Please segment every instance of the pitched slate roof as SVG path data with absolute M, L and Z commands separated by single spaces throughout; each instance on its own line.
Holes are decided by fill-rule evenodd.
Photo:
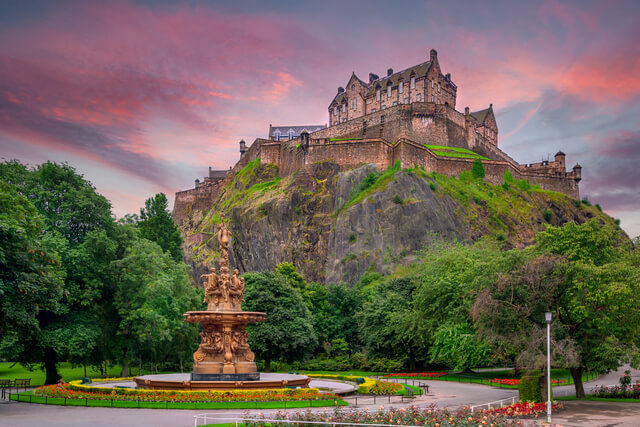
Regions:
M 415 73 L 416 78 L 426 75 L 432 64 L 430 60 L 422 63 L 393 74 L 390 76 L 386 76 L 373 81 L 369 86 L 369 91 L 366 96 L 375 94 L 377 85 L 379 84 L 383 90 L 387 88 L 389 81 L 393 87 L 397 87 L 401 77 L 405 82 L 410 80 L 411 73 Z
M 476 119 L 478 123 L 483 123 L 485 120 L 488 114 L 491 109 L 491 107 L 488 108 L 483 110 L 469 113 Z
M 278 129 L 281 136 L 288 137 L 289 133 L 289 130 L 293 130 L 293 138 L 299 137 L 303 130 L 305 130 L 310 133 L 326 128 L 326 125 L 308 125 L 304 126 L 271 126 L 271 135 L 269 135 L 270 138 L 274 137 Z

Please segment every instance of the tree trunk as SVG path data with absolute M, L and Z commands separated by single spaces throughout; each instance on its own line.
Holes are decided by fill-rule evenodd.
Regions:
M 183 366 L 182 357 L 180 357 L 180 370 L 182 374 L 183 372 Z
M 582 399 L 586 398 L 586 397 L 582 380 L 582 375 L 584 371 L 584 367 L 578 367 L 576 368 L 569 368 L 570 372 L 574 381 L 576 396 L 578 399 Z
M 265 358 L 265 371 L 267 372 L 271 372 L 271 361 L 268 357 L 266 360 Z
M 474 373 L 475 373 L 471 368 L 467 366 L 467 367 L 464 368 L 463 373 L 469 374 Z
M 122 363 L 122 368 L 120 376 L 123 377 L 129 377 L 129 367 L 127 357 L 126 346 L 123 352 L 122 359 L 121 365 Z
M 57 371 L 57 354 L 53 348 L 47 347 L 44 352 L 44 361 L 46 376 L 45 384 L 56 384 L 61 378 Z
M 514 366 L 514 378 L 520 378 L 522 375 L 522 371 L 518 366 Z

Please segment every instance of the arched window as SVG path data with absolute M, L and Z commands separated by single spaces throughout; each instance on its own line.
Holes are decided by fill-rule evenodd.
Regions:
M 280 139 L 281 134 L 280 130 L 276 130 L 274 133 L 274 139 L 275 141 L 279 141 Z
M 422 100 L 421 95 L 419 92 L 417 95 L 417 101 L 420 102 Z
M 294 135 L 294 133 L 293 129 L 289 129 L 288 134 L 290 140 L 293 139 Z

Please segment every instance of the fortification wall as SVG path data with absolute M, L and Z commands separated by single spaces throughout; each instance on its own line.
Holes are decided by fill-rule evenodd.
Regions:
M 317 162 L 330 161 L 336 162 L 342 166 L 351 167 L 369 163 L 375 163 L 382 171 L 392 164 L 393 154 L 393 149 L 392 145 L 382 140 L 378 139 L 351 141 L 330 141 L 328 138 L 323 140 L 312 140 L 308 148 L 304 162 L 306 164 L 312 164 Z
M 198 219 L 192 216 L 196 213 L 200 213 L 208 211 L 218 195 L 220 191 L 227 179 L 211 183 L 204 184 L 192 189 L 176 192 L 175 197 L 175 201 L 172 215 L 175 223 L 180 227 L 189 225 L 189 223 Z

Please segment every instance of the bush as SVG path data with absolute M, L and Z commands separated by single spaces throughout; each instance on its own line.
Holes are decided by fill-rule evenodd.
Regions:
M 431 190 L 435 192 L 436 191 L 436 187 L 435 183 L 431 182 L 430 182 L 429 186 Z
M 621 220 L 617 218 L 615 220 L 614 218 L 614 223 L 618 226 L 620 226 L 621 222 Z
M 507 184 L 507 186 L 513 183 L 514 181 L 514 180 L 513 176 L 509 170 L 505 170 L 504 174 L 503 175 L 503 180 L 504 184 Z
M 519 400 L 522 402 L 541 402 L 542 400 L 541 392 L 540 387 L 540 374 L 538 371 L 534 371 L 522 376 L 518 386 L 519 396 Z
M 582 203 L 588 206 L 591 206 L 591 204 L 588 198 L 588 197 L 585 196 L 582 200 Z
M 473 178 L 478 179 L 483 179 L 485 176 L 485 170 L 481 160 L 476 158 L 473 162 L 472 167 L 472 174 Z
M 546 209 L 543 213 L 543 217 L 546 222 L 550 222 L 551 219 L 553 214 L 551 210 Z
M 601 212 L 602 212 L 602 208 L 601 207 L 599 204 L 595 204 L 595 207 Z
M 393 199 L 393 202 L 396 204 L 403 204 L 404 201 L 403 200 L 399 195 L 395 195 Z
M 528 181 L 524 179 L 521 179 L 516 181 L 516 185 L 520 190 L 525 191 L 530 191 L 531 189 L 531 185 Z

